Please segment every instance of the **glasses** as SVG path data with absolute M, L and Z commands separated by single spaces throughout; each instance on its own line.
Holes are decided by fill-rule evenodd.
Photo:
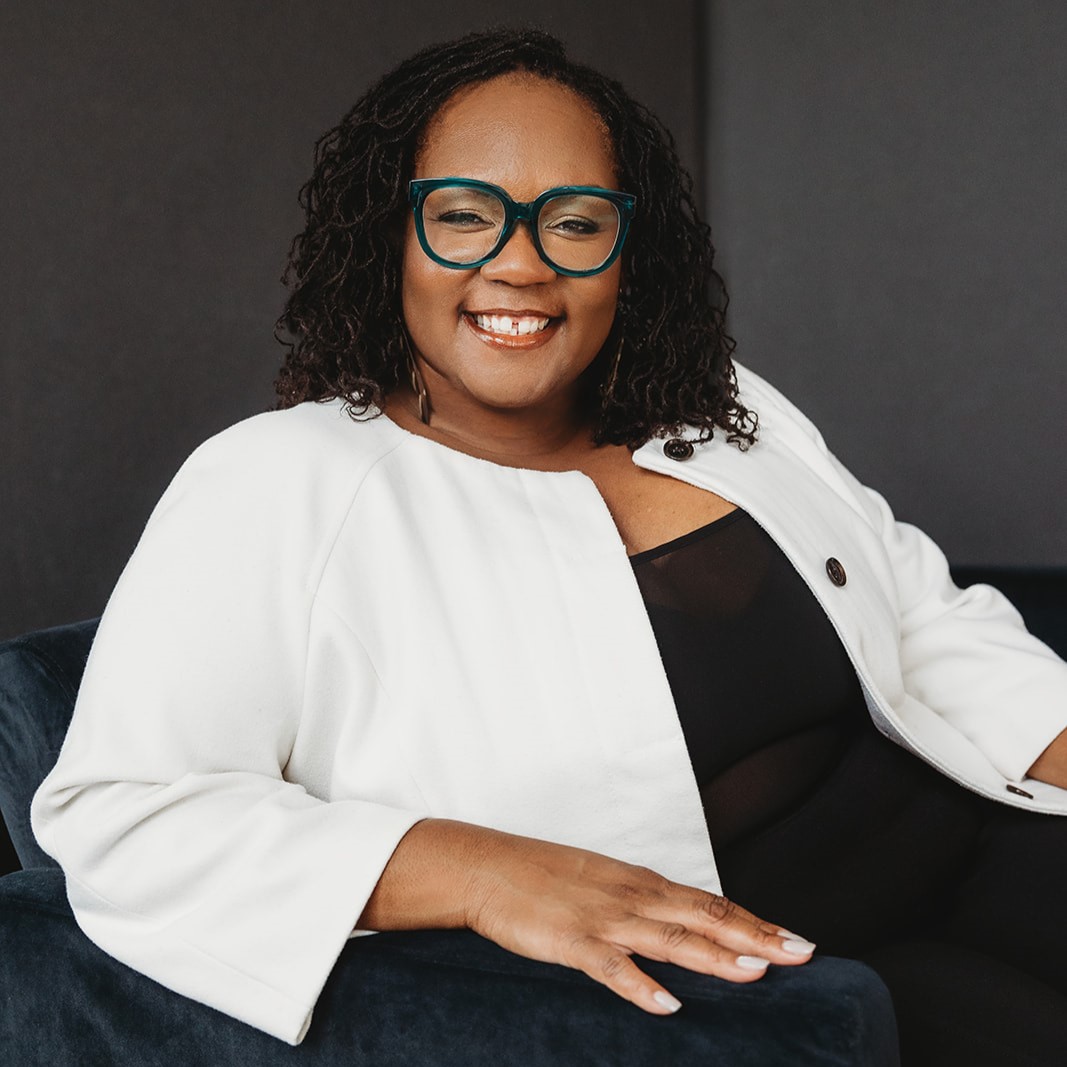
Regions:
M 566 186 L 549 189 L 527 204 L 513 201 L 501 187 L 471 179 L 455 177 L 411 180 L 409 190 L 418 239 L 425 254 L 442 266 L 455 269 L 475 269 L 492 260 L 507 243 L 517 222 L 526 222 L 539 257 L 558 274 L 574 277 L 592 276 L 607 269 L 620 254 L 637 201 L 633 195 L 592 186 Z

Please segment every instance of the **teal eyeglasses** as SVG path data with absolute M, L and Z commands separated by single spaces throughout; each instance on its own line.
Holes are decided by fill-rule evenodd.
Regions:
M 409 191 L 418 239 L 425 254 L 442 266 L 455 269 L 477 269 L 494 258 L 505 245 L 519 221 L 528 224 L 532 240 L 541 259 L 557 273 L 573 277 L 592 276 L 606 269 L 619 257 L 637 201 L 631 194 L 590 186 L 566 186 L 549 189 L 527 204 L 516 202 L 501 188 L 486 182 L 462 178 L 430 178 L 410 181 Z

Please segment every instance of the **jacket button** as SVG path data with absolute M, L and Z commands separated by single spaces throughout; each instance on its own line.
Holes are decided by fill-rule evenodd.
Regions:
M 845 585 L 847 580 L 847 576 L 844 568 L 840 561 L 833 557 L 829 557 L 826 561 L 825 565 L 827 574 L 831 580 L 836 586 L 841 587 Z
M 1011 793 L 1029 799 L 1034 799 L 1034 795 L 1014 785 L 1009 783 L 1010 784 L 1006 784 L 1006 790 Z
M 663 449 L 664 454 L 669 458 L 676 461 L 682 461 L 687 460 L 692 457 L 694 450 L 693 445 L 688 441 L 678 438 L 672 438 L 665 442 Z

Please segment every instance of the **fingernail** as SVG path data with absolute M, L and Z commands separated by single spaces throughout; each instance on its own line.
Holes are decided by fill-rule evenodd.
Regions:
M 751 970 L 762 970 L 768 967 L 770 961 L 762 957 L 746 955 L 742 955 L 736 958 L 736 964 L 740 967 Z
M 653 999 L 662 1007 L 673 1013 L 679 1010 L 682 1006 L 680 1001 L 670 994 L 664 991 L 658 991 L 653 995 Z
M 796 955 L 810 955 L 814 950 L 816 946 L 812 943 L 801 939 L 788 939 L 783 941 L 781 948 L 786 952 Z

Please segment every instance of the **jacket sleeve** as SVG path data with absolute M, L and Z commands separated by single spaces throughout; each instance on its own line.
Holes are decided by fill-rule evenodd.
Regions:
M 839 475 L 852 489 L 881 534 L 896 582 L 900 613 L 900 657 L 906 691 L 968 737 L 1008 781 L 1020 782 L 1033 762 L 1067 725 L 1067 666 L 1050 648 L 1027 631 L 1021 616 L 1007 598 L 991 585 L 978 584 L 960 590 L 952 581 L 947 560 L 937 545 L 915 525 L 896 521 L 884 497 L 860 483 L 834 459 Z
M 110 954 L 166 986 L 293 1044 L 302 1040 L 320 990 L 399 839 L 424 814 L 360 799 L 329 802 L 286 779 L 286 765 L 299 727 L 317 579 L 355 489 L 317 481 L 301 454 L 273 432 L 283 414 L 258 417 L 215 438 L 191 457 L 160 501 L 104 613 L 59 762 L 37 792 L 31 813 L 39 842 L 63 867 L 76 920 L 89 937 Z M 337 702 L 355 707 L 375 677 L 346 633 L 346 660 L 334 669 Z
M 1067 664 L 1027 630 L 1019 613 L 1002 593 L 989 585 L 976 585 L 961 590 L 952 582 L 946 557 L 930 537 L 913 525 L 897 521 L 883 496 L 860 483 L 830 452 L 817 428 L 787 399 L 747 369 L 739 378 L 755 385 L 754 407 L 770 402 L 779 408 L 806 439 L 801 446 L 836 490 L 856 508 L 880 537 L 894 580 L 900 632 L 900 658 L 905 691 L 966 736 L 1007 780 L 1018 782 L 1051 741 L 1067 727 Z

